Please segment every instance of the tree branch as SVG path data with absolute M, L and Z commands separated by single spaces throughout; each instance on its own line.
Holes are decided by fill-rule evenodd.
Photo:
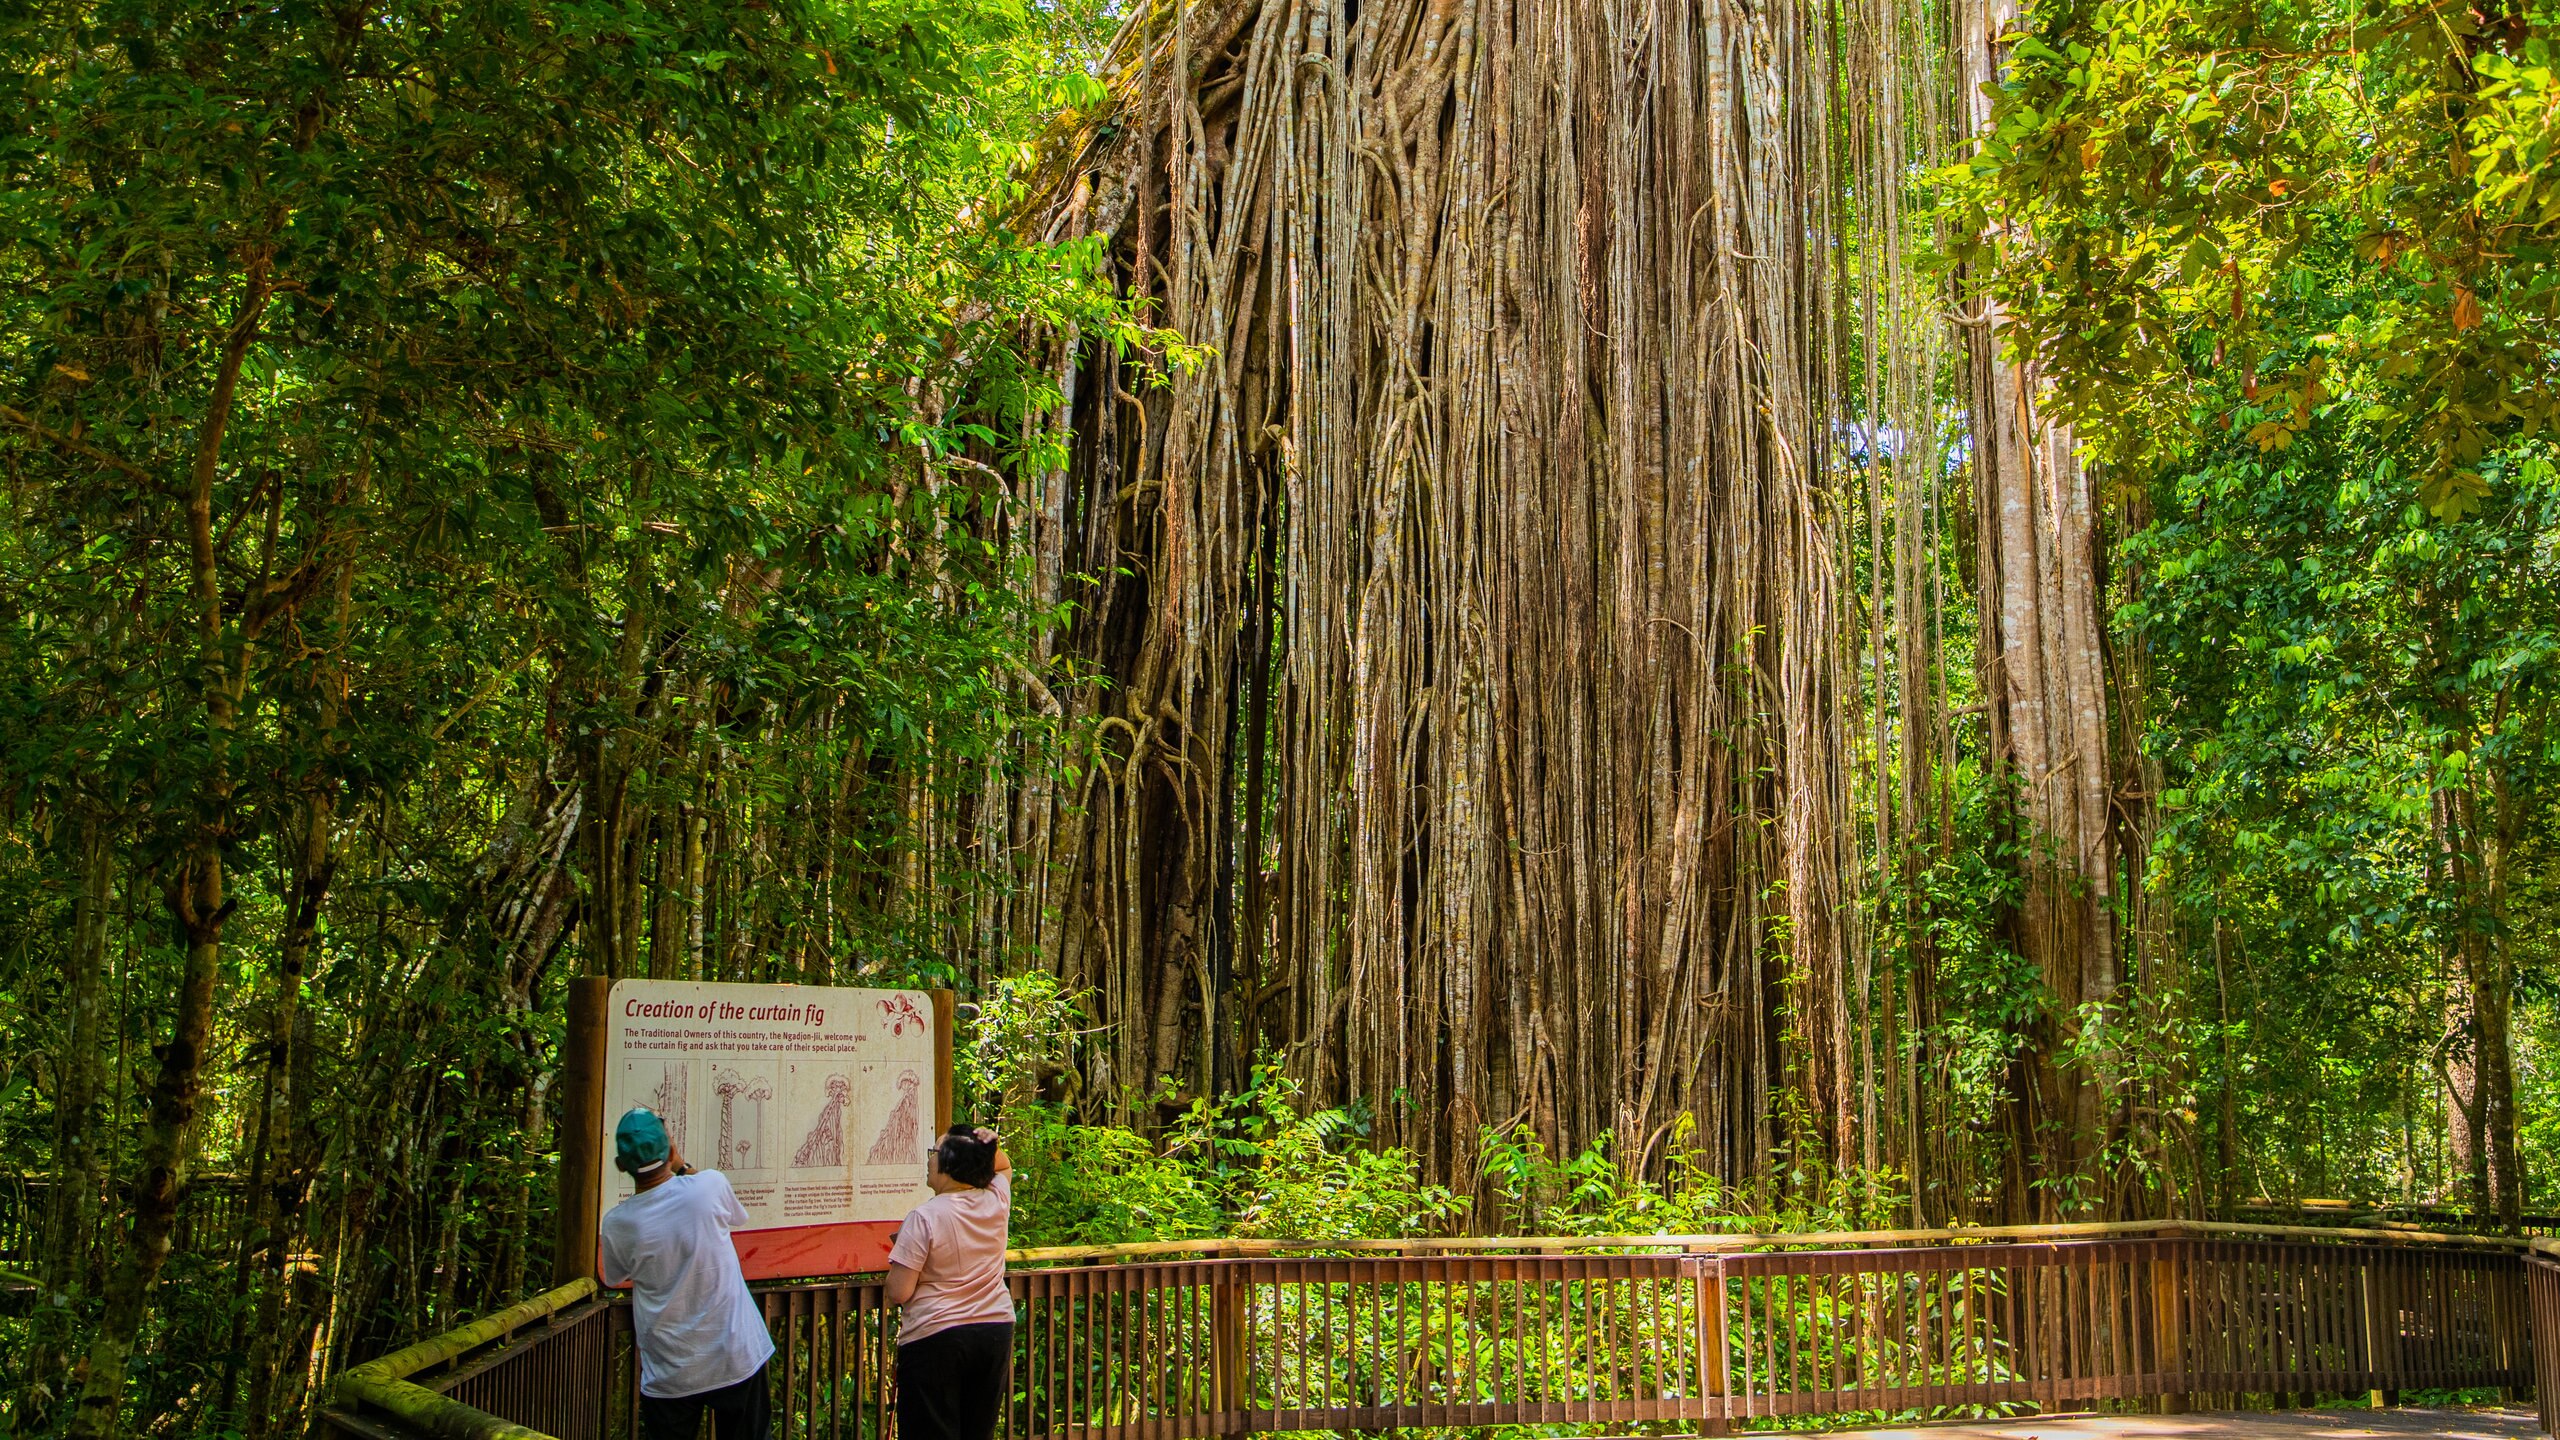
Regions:
M 167 483 L 146 469 L 124 458 L 72 435 L 48 427 L 22 412 L 0 404 L 0 421 L 15 426 L 36 438 L 83 457 L 144 484 L 168 498 L 184 499 L 185 493 Z

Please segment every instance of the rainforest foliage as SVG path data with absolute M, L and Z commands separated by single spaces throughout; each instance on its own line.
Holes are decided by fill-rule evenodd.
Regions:
M 2195 1094 L 2221 1190 L 2444 1191 L 2510 1217 L 2547 1183 L 2524 1136 L 2543 1077 L 2518 1061 L 2549 1053 L 2553 850 L 2555 575 L 2555 244 L 2560 244 L 2560 106 L 2551 8 L 2537 5 L 2100 3 L 2039 5 L 2026 19 L 1982 149 L 1956 184 L 1962 250 L 2011 309 L 2014 343 L 2052 378 L 2051 408 L 2074 424 L 2115 493 L 2116 643 L 2141 665 L 2160 818 L 2149 883 L 2169 908 L 2177 1028 L 2205 1059 Z
M 0 22 L 0 1430 L 297 1435 L 340 1368 L 543 1287 L 549 1273 L 564 991 L 574 975 L 947 986 L 962 991 L 962 1106 L 1004 1124 L 1021 1167 L 1019 1241 L 1707 1230 L 2210 1213 L 2313 1195 L 2515 1218 L 2560 1206 L 2560 675 L 2560 81 L 2553 9 L 2411 0 L 2090 0 L 1813 7 L 1739 80 L 1685 11 L 1636 47 L 1582 6 L 1543 28 L 1443 4 L 1114 6 L 985 0 L 538 0 L 251 5 L 31 0 Z
M 23 1258 L 44 1299 L 8 1323 L 11 1424 L 106 1435 L 132 1414 L 266 1434 L 301 1428 L 316 1376 L 543 1279 L 561 978 L 574 971 L 948 982 L 981 877 L 944 827 L 987 771 L 1046 751 L 1010 680 L 1037 629 L 1006 558 L 977 537 L 1044 439 L 1021 425 L 1048 387 L 1012 343 L 1026 325 L 1127 326 L 1082 253 L 1010 237 L 993 217 L 1042 117 L 1091 90 L 1073 17 L 997 5 L 184 5 L 17 5 L 1 16 L 0 261 L 6 697 L 0 744 L 9 807 L 6 1151 L 47 1242 Z M 210 1176 L 238 1198 L 218 1225 L 196 1220 Z

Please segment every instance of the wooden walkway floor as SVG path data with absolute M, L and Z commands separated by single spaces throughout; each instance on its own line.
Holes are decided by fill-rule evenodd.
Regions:
M 2447 1409 L 2401 1408 L 2212 1413 L 2177 1415 L 2060 1416 L 1908 1428 L 1834 1432 L 1864 1440 L 2420 1440 L 2538 1440 L 2541 1434 L 2534 1410 L 2520 1406 Z

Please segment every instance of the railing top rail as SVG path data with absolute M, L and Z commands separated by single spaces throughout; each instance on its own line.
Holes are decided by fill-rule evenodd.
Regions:
M 190 1187 L 215 1188 L 245 1185 L 247 1177 L 235 1172 L 222 1171 L 218 1172 L 192 1172 L 186 1181 Z M 32 1186 L 48 1186 L 61 1183 L 61 1177 L 54 1173 L 42 1170 L 0 1170 L 0 1180 Z
M 419 1372 L 456 1361 L 484 1345 L 574 1306 L 598 1293 L 596 1281 L 582 1278 L 522 1303 L 349 1369 L 341 1377 L 334 1392 L 339 1403 L 354 1408 L 368 1406 L 388 1413 L 439 1440 L 549 1440 L 548 1436 L 436 1393 L 410 1381 Z
M 2386 1199 L 2343 1197 L 2303 1197 L 2292 1199 L 2260 1196 L 2237 1202 L 2235 1210 L 2278 1213 L 2406 1215 L 2444 1217 L 2468 1220 L 2479 1218 L 2478 1213 L 2453 1204 L 2414 1202 Z M 2528 1213 L 2518 1217 L 2523 1224 L 2548 1223 L 2560 1224 L 2560 1215 Z
M 2332 1242 L 2361 1241 L 2522 1249 L 2528 1243 L 2524 1237 L 2419 1230 L 2287 1226 L 2189 1220 L 2172 1220 L 1921 1229 L 1803 1232 L 1732 1232 L 1707 1234 L 1373 1239 L 1362 1240 L 1218 1238 L 1092 1246 L 1035 1247 L 1007 1251 L 1008 1264 L 1042 1264 L 1189 1257 L 1257 1258 L 1313 1252 L 1414 1254 L 1523 1253 L 1646 1250 L 1686 1253 L 1734 1253 L 1774 1248 L 1877 1248 L 1932 1244 L 2027 1243 L 2133 1237 L 2210 1236 Z

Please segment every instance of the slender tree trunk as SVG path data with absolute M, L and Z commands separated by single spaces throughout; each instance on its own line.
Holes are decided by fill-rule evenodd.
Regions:
M 2441 1068 L 2448 1120 L 2446 1137 L 2449 1168 L 2463 1189 L 2465 1205 L 2477 1215 L 2494 1214 L 2487 1135 L 2485 1093 L 2479 1078 L 2478 1051 L 2480 1031 L 2470 969 L 2456 956 L 2447 956 L 2448 979 L 2444 1023 L 2446 1057 Z
M 2512 978 L 2507 962 L 2505 899 L 2507 866 L 2517 827 L 2502 773 L 2484 779 L 2492 793 L 2484 799 L 2476 787 L 2484 777 L 2472 776 L 2472 785 L 2448 795 L 2439 810 L 2453 822 L 2454 834 L 2448 866 L 2459 902 L 2457 947 L 2468 990 L 2472 1084 L 2471 1116 L 2480 1213 L 2512 1228 L 2521 1222 L 2523 1188 L 2518 1145 L 2512 1031 Z
M 177 1018 L 152 1089 L 133 1198 L 128 1247 L 109 1282 L 101 1325 L 89 1351 L 87 1379 L 70 1432 L 75 1440 L 104 1440 L 118 1431 L 126 1369 L 148 1308 L 150 1290 L 169 1254 L 178 1211 L 185 1194 L 204 1054 L 209 1041 L 226 906 L 220 855 L 207 849 L 192 856 L 172 888 L 171 906 L 186 947 L 177 1002 Z
M 325 784 L 306 797 L 300 835 L 289 872 L 287 924 L 278 951 L 274 991 L 270 1004 L 244 1236 L 237 1262 L 242 1295 L 235 1295 L 233 1354 L 248 1354 L 249 1405 L 240 1426 L 251 1437 L 266 1434 L 271 1417 L 265 1412 L 285 1299 L 291 1283 L 290 1259 L 310 1181 L 303 1139 L 312 1098 L 297 1082 L 308 1078 L 309 1066 L 301 1051 L 308 1029 L 299 997 L 317 940 L 322 909 L 336 869 L 333 833 L 336 814 L 335 787 Z M 258 1281 L 254 1307 L 240 1304 L 253 1273 Z M 237 1378 L 226 1375 L 225 1396 L 233 1394 Z M 247 1337 L 237 1333 L 243 1322 L 252 1324 Z
M 2216 1178 L 2213 1190 L 2225 1219 L 2235 1215 L 2238 1203 L 2238 1128 L 2236 1039 L 2230 997 L 2228 960 L 2218 897 L 2217 910 L 2211 929 L 2221 1033 L 2219 1102 L 2216 1141 Z
M 648 865 L 652 813 L 635 788 L 646 788 L 642 763 L 648 705 L 641 681 L 655 626 L 653 571 L 644 551 L 624 555 L 618 625 L 609 661 L 598 662 L 579 649 L 562 660 L 573 738 L 568 745 L 580 792 L 578 860 L 585 882 L 580 918 L 585 960 L 591 972 L 616 978 L 644 974 Z M 604 582 L 597 572 L 590 526 L 570 512 L 540 459 L 535 460 L 529 486 L 546 530 L 553 535 L 588 624 L 606 625 L 595 592 Z M 646 478 L 635 477 L 630 507 L 637 515 L 646 509 Z
M 2465 947 L 2474 970 L 2474 1025 L 2477 1066 L 2477 1107 L 2482 1144 L 2484 1214 L 2510 1230 L 2520 1224 L 2523 1205 L 2521 1159 L 2518 1147 L 2511 1023 L 2511 996 L 2500 947 L 2490 936 L 2474 936 Z
M 423 1318 L 435 1329 L 447 1329 L 461 1322 L 456 1306 L 462 1267 L 461 1221 L 471 1170 L 459 1145 L 448 1145 L 440 1158 L 451 1176 L 440 1203 L 433 1210 L 436 1233 L 429 1284 L 432 1292 Z
M 270 1184 L 278 1190 L 278 1239 L 271 1251 L 271 1271 L 256 1312 L 249 1356 L 249 1387 L 246 1433 L 250 1440 L 266 1440 L 299 1433 L 302 1389 L 314 1327 L 325 1306 L 322 1273 L 315 1264 L 297 1267 L 293 1243 L 302 1234 L 303 1214 L 315 1182 L 319 1148 L 313 1114 L 317 1100 L 312 1017 L 307 1007 L 298 1010 L 291 1065 L 284 1080 L 286 1104 L 281 1117 L 281 1152 Z
M 241 369 L 271 293 L 268 253 L 253 255 L 219 364 L 192 470 L 187 521 L 197 614 L 203 767 L 184 849 L 166 888 L 168 907 L 185 945 L 175 1018 L 153 1086 L 134 1190 L 129 1248 L 108 1285 L 104 1314 L 89 1353 L 86 1381 L 69 1432 L 74 1440 L 105 1440 L 119 1431 L 127 1368 L 148 1309 L 150 1291 L 166 1259 L 185 1188 L 230 901 L 226 894 L 222 849 L 231 828 L 231 733 L 249 656 L 228 634 L 214 538 L 213 491 Z
M 307 721 L 314 773 L 303 802 L 300 835 L 289 841 L 285 929 L 279 945 L 253 1156 L 248 1236 L 240 1262 L 244 1277 L 255 1267 L 262 1277 L 248 1341 L 248 1395 L 243 1430 L 254 1440 L 265 1440 L 276 1424 L 275 1407 L 282 1384 L 280 1357 L 291 1348 L 285 1315 L 294 1283 L 292 1257 L 313 1178 L 311 1022 L 300 996 L 317 950 L 323 913 L 337 869 L 338 782 L 328 768 L 341 744 L 338 734 L 348 683 L 343 659 L 354 611 L 355 565 L 343 560 L 336 568 L 326 644 L 316 660 L 312 680 L 316 698 Z M 368 460 L 333 497 L 333 509 L 361 506 L 370 495 L 372 476 Z
M 67 1374 L 73 1329 L 85 1311 L 92 1286 L 92 1261 L 105 1175 L 109 1118 L 102 1049 L 109 920 L 112 911 L 116 869 L 110 832 L 102 819 L 84 814 L 76 829 L 73 852 L 78 880 L 70 945 L 65 953 L 61 1011 L 69 1024 L 60 1061 L 55 1133 L 56 1174 L 42 1234 L 47 1246 L 42 1265 L 43 1296 L 33 1315 L 25 1381 L 19 1392 L 19 1429 L 23 1434 L 46 1431 Z

